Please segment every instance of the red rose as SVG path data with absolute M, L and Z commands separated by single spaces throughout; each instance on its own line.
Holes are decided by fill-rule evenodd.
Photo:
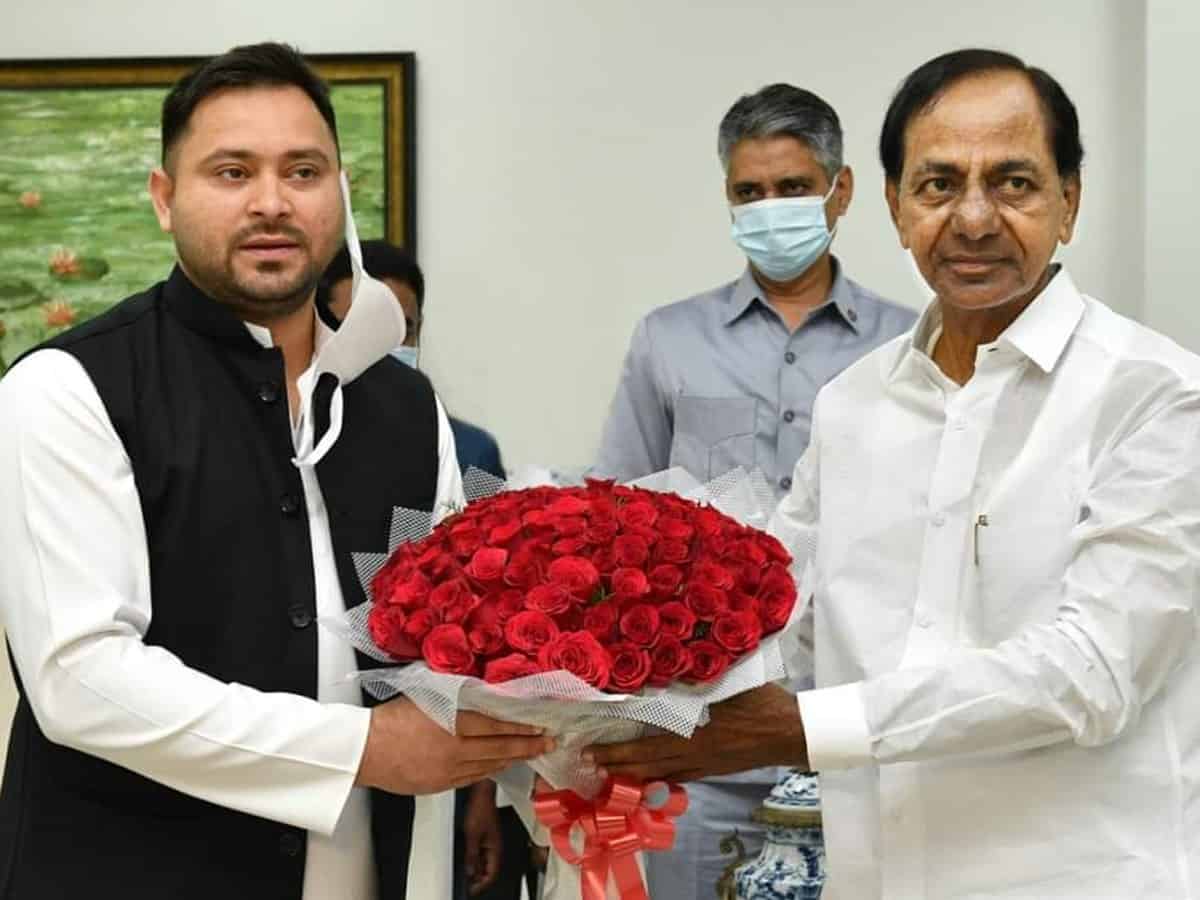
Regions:
M 609 683 L 612 661 L 608 652 L 589 631 L 576 631 L 562 634 L 542 647 L 538 656 L 538 661 L 545 671 L 565 670 L 602 691 Z
M 591 560 L 597 571 L 603 574 L 611 574 L 617 567 L 617 562 L 611 547 L 602 547 L 592 554 Z
M 619 616 L 619 608 L 615 603 L 605 602 L 589 607 L 586 611 L 584 617 L 584 628 L 596 636 L 598 640 L 605 642 L 610 639 Z
M 505 623 L 505 636 L 510 646 L 516 650 L 527 652 L 537 652 L 543 646 L 559 636 L 559 628 L 549 616 L 539 611 L 525 610 L 515 615 Z
M 471 649 L 466 633 L 458 624 L 443 624 L 435 627 L 427 634 L 422 643 L 421 654 L 432 670 L 452 674 L 473 674 L 475 667 L 475 656 Z
M 610 520 L 594 521 L 584 534 L 586 540 L 595 545 L 603 545 L 611 543 L 619 532 L 619 525 L 615 518 Z
M 490 582 L 500 579 L 504 573 L 509 554 L 507 550 L 498 548 L 484 547 L 474 553 L 465 570 L 468 575 L 480 582 Z
M 742 590 L 752 594 L 756 594 L 761 584 L 763 572 L 762 568 L 753 564 L 745 563 L 738 568 L 737 573 L 738 587 Z
M 627 639 L 640 646 L 652 646 L 659 636 L 660 620 L 659 612 L 657 608 L 649 604 L 642 603 L 631 607 L 620 617 L 620 631 Z
M 520 520 L 513 518 L 504 521 L 492 527 L 488 534 L 488 542 L 494 545 L 507 543 L 514 538 L 520 533 L 522 526 Z
M 670 596 L 675 594 L 683 580 L 683 571 L 675 565 L 662 564 L 654 567 L 649 573 L 648 577 L 650 584 L 654 591 L 662 595 Z
M 651 683 L 657 686 L 668 686 L 677 679 L 683 677 L 692 668 L 692 654 L 683 643 L 675 637 L 663 636 L 655 647 L 650 651 L 652 664 Z
M 564 556 L 553 561 L 548 568 L 548 576 L 551 581 L 562 585 L 576 597 L 584 599 L 591 595 L 599 584 L 599 572 L 590 560 L 577 556 Z
M 679 601 L 673 601 L 664 604 L 658 608 L 661 634 L 683 640 L 689 639 L 692 635 L 697 620 L 696 616 L 689 607 Z
M 674 540 L 662 540 L 657 544 L 656 553 L 657 560 L 661 563 L 678 565 L 687 562 L 692 554 L 688 543 Z
M 560 538 L 575 537 L 582 535 L 587 529 L 587 521 L 580 517 L 562 517 L 549 520 L 552 524 L 555 532 Z
M 519 653 L 513 653 L 488 662 L 485 667 L 484 680 L 490 683 L 500 683 L 540 672 L 541 670 L 537 662 Z
M 759 603 L 755 596 L 740 590 L 735 590 L 728 593 L 728 612 L 756 612 L 759 608 Z
M 551 516 L 562 517 L 581 516 L 588 512 L 590 508 L 589 502 L 576 496 L 567 495 L 557 499 L 547 507 L 547 511 Z
M 692 569 L 690 578 L 693 583 L 702 582 L 725 591 L 734 587 L 735 581 L 733 572 L 710 559 L 701 559 L 696 562 Z
M 797 599 L 797 589 L 794 581 L 782 564 L 772 564 L 764 575 L 758 594 L 758 613 L 765 633 L 771 633 L 780 629 L 787 623 Z
M 421 606 L 428 598 L 432 585 L 428 578 L 419 571 L 417 571 L 405 581 L 395 585 L 389 596 L 382 598 L 387 603 L 398 605 L 407 610 L 412 610 Z
M 629 693 L 638 691 L 650 677 L 652 669 L 650 654 L 644 649 L 628 642 L 618 642 L 610 648 L 612 659 L 610 686 L 619 691 Z
M 452 623 L 462 622 L 474 609 L 481 600 L 473 593 L 467 581 L 460 577 L 438 585 L 429 594 L 429 606 L 439 614 L 443 622 Z
M 642 536 L 625 534 L 614 539 L 612 547 L 615 560 L 619 567 L 642 567 L 649 558 L 649 544 Z
M 625 527 L 646 527 L 653 526 L 658 517 L 658 511 L 652 503 L 642 500 L 626 504 L 619 508 L 617 514 L 620 524 Z
M 612 573 L 611 580 L 613 592 L 623 599 L 641 597 L 650 592 L 650 584 L 645 574 L 638 568 L 618 568 Z
M 699 640 L 691 643 L 688 648 L 692 656 L 692 665 L 689 673 L 685 676 L 687 680 L 702 683 L 714 681 L 725 672 L 729 665 L 731 660 L 727 651 L 715 642 L 707 640 Z
M 482 656 L 489 656 L 498 652 L 504 647 L 504 635 L 499 625 L 475 625 L 468 633 L 468 639 L 471 649 L 476 653 Z
M 542 579 L 542 568 L 537 559 L 536 554 L 531 551 L 517 551 L 505 568 L 504 577 L 505 583 L 516 588 L 527 589 L 539 583 Z
M 427 608 L 414 611 L 409 615 L 404 627 L 405 634 L 415 648 L 419 647 L 420 643 L 432 628 L 438 624 L 437 615 L 431 610 Z
M 374 605 L 368 616 L 368 629 L 375 644 L 395 659 L 400 660 L 410 660 L 420 658 L 420 652 L 418 646 L 408 638 L 404 630 L 407 618 L 403 609 L 397 606 Z
M 496 606 L 497 618 L 501 623 L 505 623 L 514 616 L 525 608 L 525 597 L 521 590 L 509 589 L 500 592 L 496 597 Z
M 553 553 L 558 556 L 569 556 L 577 554 L 588 546 L 588 541 L 583 538 L 574 537 L 572 538 L 563 538 L 553 543 L 551 548 Z
M 733 654 L 740 654 L 753 649 L 758 646 L 762 633 L 762 627 L 757 614 L 753 611 L 729 612 L 716 617 L 711 630 L 712 639 Z
M 417 562 L 420 569 L 432 579 L 439 580 L 455 567 L 457 563 L 454 556 L 450 553 L 439 542 L 430 546 L 419 558 Z
M 763 549 L 769 559 L 786 567 L 792 564 L 793 558 L 781 542 L 774 536 L 761 532 L 755 532 L 755 540 L 758 546 Z
M 463 522 L 451 528 L 449 534 L 450 548 L 455 555 L 461 558 L 470 558 L 483 544 L 483 534 L 473 523 Z
M 728 520 L 721 514 L 710 507 L 696 509 L 692 522 L 698 534 L 704 537 L 713 537 L 719 534 Z
M 755 540 L 747 538 L 733 543 L 725 555 L 726 559 L 750 565 L 760 569 L 768 563 L 768 557 L 766 551 Z
M 702 621 L 710 622 L 727 609 L 727 600 L 725 592 L 706 583 L 692 583 L 685 592 L 685 601 L 696 617 Z
M 525 596 L 525 604 L 528 609 L 540 611 L 551 615 L 564 612 L 572 606 L 576 600 L 564 585 L 555 583 L 534 586 Z
M 657 528 L 662 538 L 667 540 L 688 541 L 692 538 L 695 532 L 694 527 L 683 519 L 673 516 L 664 516 L 658 521 Z

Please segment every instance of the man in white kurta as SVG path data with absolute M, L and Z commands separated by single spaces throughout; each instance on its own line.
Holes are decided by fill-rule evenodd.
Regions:
M 1001 53 L 962 51 L 929 62 L 909 76 L 891 106 L 881 140 L 889 203 L 900 237 L 937 297 L 911 332 L 863 359 L 828 386 L 817 400 L 813 440 L 771 525 L 799 556 L 814 555 L 819 580 L 804 640 L 812 642 L 817 688 L 792 698 L 776 687 L 734 699 L 689 743 L 667 740 L 594 753 L 610 770 L 657 776 L 739 768 L 769 760 L 808 764 L 821 772 L 830 900 L 937 898 L 1193 898 L 1200 887 L 1200 718 L 1193 700 L 1200 692 L 1195 603 L 1200 582 L 1200 359 L 1082 293 L 1051 256 L 1072 234 L 1080 197 L 1082 150 L 1074 108 L 1053 78 Z

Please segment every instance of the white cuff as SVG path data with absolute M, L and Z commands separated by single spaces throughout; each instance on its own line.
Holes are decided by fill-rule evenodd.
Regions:
M 825 771 L 857 767 L 873 762 L 870 740 L 859 682 L 801 692 L 797 698 L 806 738 L 809 768 L 814 771 Z

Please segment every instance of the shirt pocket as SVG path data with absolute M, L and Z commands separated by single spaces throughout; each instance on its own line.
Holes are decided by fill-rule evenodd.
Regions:
M 673 438 L 669 465 L 682 467 L 698 478 L 706 480 L 716 478 L 737 467 L 754 468 L 755 462 L 756 400 L 745 397 L 703 397 L 680 395 L 676 400 Z

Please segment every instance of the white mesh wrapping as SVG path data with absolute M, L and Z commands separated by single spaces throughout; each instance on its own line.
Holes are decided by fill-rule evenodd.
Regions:
M 599 691 L 566 671 L 541 673 L 493 685 L 478 678 L 432 672 L 422 661 L 355 673 L 365 690 L 382 701 L 401 693 L 452 734 L 457 712 L 472 710 L 503 720 L 540 726 L 559 740 L 556 751 L 532 761 L 531 766 L 555 788 L 569 788 L 589 798 L 602 786 L 579 765 L 580 751 L 592 744 L 628 740 L 650 727 L 688 737 L 708 720 L 707 706 L 750 689 L 793 677 L 795 630 L 812 595 L 811 569 L 799 562 L 792 569 L 798 583 L 798 599 L 786 627 L 763 640 L 756 650 L 742 657 L 714 683 L 643 689 L 639 695 L 617 695 Z M 753 475 L 739 469 L 704 486 L 682 470 L 671 470 L 634 483 L 637 487 L 677 493 L 710 504 L 739 521 L 762 528 L 772 510 L 773 496 L 756 485 Z M 387 663 L 392 660 L 373 643 L 366 625 L 371 606 L 368 601 L 351 609 L 342 617 L 320 621 L 369 657 Z M 429 515 L 402 515 L 399 509 L 393 520 L 392 537 L 401 523 L 401 540 L 418 540 L 429 533 Z M 382 568 L 381 554 L 355 554 L 355 563 L 367 597 L 371 578 Z M 474 484 L 488 489 L 486 496 L 496 493 L 495 484 L 472 478 Z

